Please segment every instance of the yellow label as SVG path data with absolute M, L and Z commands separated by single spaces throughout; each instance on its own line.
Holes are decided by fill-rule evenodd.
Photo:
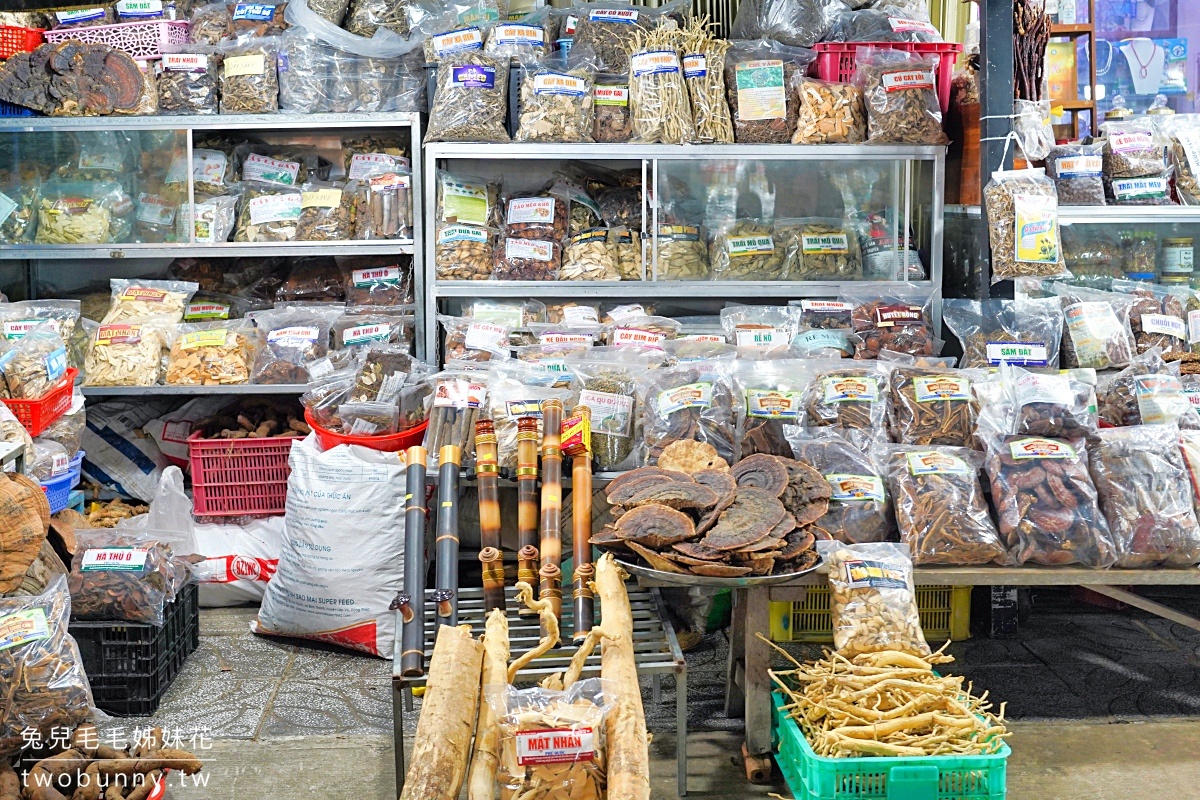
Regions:
M 342 191 L 337 189 L 331 189 L 327 188 L 302 193 L 302 208 L 317 207 L 333 208 L 340 205 L 342 198 Z
M 1055 264 L 1059 259 L 1059 247 L 1057 205 L 1057 199 L 1053 196 L 1018 194 L 1014 196 L 1016 236 L 1016 262 Z
M 265 71 L 265 57 L 262 53 L 239 56 L 232 56 L 224 58 L 224 77 L 232 77 L 247 75 L 263 75 Z
M 446 508 L 452 508 L 454 505 L 454 501 L 444 501 L 441 503 L 441 507 Z
M 198 331 L 185 334 L 181 337 L 180 346 L 182 350 L 192 350 L 204 347 L 220 347 L 225 345 L 228 331 L 224 329 Z

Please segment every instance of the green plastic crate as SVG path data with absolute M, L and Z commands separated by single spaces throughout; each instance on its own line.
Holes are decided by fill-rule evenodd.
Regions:
M 800 602 L 772 601 L 769 609 L 771 638 L 777 642 L 801 642 L 815 644 L 833 644 L 833 638 L 829 586 L 808 586 L 806 599 Z M 971 586 L 915 586 L 915 594 L 922 627 L 927 640 L 939 644 L 947 640 L 960 641 L 970 637 Z
M 776 760 L 795 800 L 1003 800 L 1006 796 L 1006 761 L 1012 750 L 1004 743 L 998 753 L 991 755 L 955 756 L 830 758 L 817 756 L 796 722 L 780 709 L 788 701 L 776 690 L 772 695 L 773 738 L 777 749 Z

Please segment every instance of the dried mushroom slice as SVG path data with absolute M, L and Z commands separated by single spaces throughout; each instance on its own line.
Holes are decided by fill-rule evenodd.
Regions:
M 721 498 L 712 489 L 694 483 L 668 482 L 661 485 L 651 486 L 638 492 L 624 504 L 630 507 L 636 507 L 656 503 L 680 510 L 690 509 L 705 510 L 714 507 Z
M 752 573 L 751 567 L 737 566 L 718 563 L 711 563 L 711 564 L 691 566 L 692 574 L 708 577 L 733 578 L 742 577 Z
M 736 565 L 749 567 L 752 575 L 767 575 L 771 574 L 777 559 L 776 553 L 772 553 L 762 554 L 753 553 L 745 555 L 734 554 L 734 558 Z
M 613 479 L 606 487 L 606 494 L 612 494 L 624 484 L 629 481 L 637 480 L 647 476 L 659 476 L 670 480 L 691 481 L 690 477 L 685 473 L 656 467 L 642 467 L 624 473 Z
M 693 474 L 692 478 L 696 483 L 712 488 L 720 497 L 725 497 L 736 490 L 737 484 L 729 469 L 706 469 Z
M 799 558 L 789 563 L 787 571 L 792 572 L 801 572 L 812 568 L 817 565 L 820 557 L 815 549 L 810 549 L 801 553 Z
M 737 551 L 733 551 L 732 555 L 736 560 L 739 554 L 754 554 L 782 549 L 786 541 L 784 537 L 777 537 L 770 536 L 758 542 L 743 548 Z
M 769 535 L 772 538 L 782 538 L 794 530 L 797 526 L 795 517 L 791 513 L 786 513 L 778 525 L 773 528 Z
M 784 463 L 774 456 L 763 453 L 759 453 L 742 460 L 732 468 L 731 472 L 739 488 L 758 488 L 779 497 L 789 485 L 789 475 Z
M 628 550 L 627 542 L 619 533 L 614 526 L 606 526 L 597 533 L 592 535 L 589 540 L 592 545 L 617 550 Z
M 813 550 L 816 539 L 813 533 L 802 528 L 794 531 L 786 537 L 786 544 L 780 556 L 783 560 L 790 561 L 795 559 L 805 552 Z
M 818 471 L 810 466 L 797 462 L 792 461 L 784 463 L 789 475 L 788 485 L 781 498 L 784 505 L 795 517 L 797 526 L 808 525 L 820 519 L 828 511 L 828 501 L 832 494 L 831 486 Z
M 618 485 L 614 491 L 610 486 L 606 496 L 608 503 L 612 506 L 626 505 L 637 494 L 648 488 L 676 483 L 671 479 L 661 475 L 648 474 L 640 476 L 633 480 L 628 480 Z
M 728 466 L 719 455 L 715 447 L 708 443 L 691 440 L 679 440 L 666 446 L 658 458 L 658 466 L 663 469 L 679 471 L 690 475 L 715 468 L 720 464 Z
M 654 569 L 661 571 L 679 574 L 689 574 L 687 570 L 681 567 L 675 562 L 646 547 L 640 545 L 635 542 L 627 542 L 628 546 L 636 553 L 644 559 Z
M 690 517 L 682 512 L 662 505 L 652 504 L 634 509 L 622 515 L 617 524 L 617 533 L 625 539 L 627 544 L 633 542 L 658 549 L 666 548 L 678 542 L 694 538 L 696 534 L 694 523 Z
M 699 542 L 689 541 L 673 544 L 672 549 L 683 556 L 703 561 L 719 561 L 723 559 L 725 554 L 720 551 L 707 546 Z
M 751 488 L 740 489 L 732 505 L 720 514 L 716 524 L 709 531 L 701 543 L 718 550 L 727 551 L 740 549 L 767 538 L 770 532 L 782 519 L 786 511 L 777 498 L 762 490 Z

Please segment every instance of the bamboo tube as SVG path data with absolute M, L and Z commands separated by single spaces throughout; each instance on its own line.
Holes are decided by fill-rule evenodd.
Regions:
M 520 417 L 518 421 L 517 448 L 518 539 L 520 547 L 518 554 L 518 580 L 533 585 L 537 582 L 538 555 L 537 446 L 537 419 L 530 417 Z
M 424 674 L 424 603 L 426 568 L 425 549 L 426 541 L 426 449 L 415 445 L 406 451 L 406 515 L 404 591 L 397 600 L 403 623 L 401 666 L 404 677 L 418 677 Z
M 485 610 L 496 609 L 505 610 L 505 575 L 501 545 L 501 520 L 497 486 L 498 474 L 498 460 L 497 439 L 492 420 L 478 420 L 476 424 L 476 471 L 478 483 L 478 500 L 482 550 L 478 553 L 481 562 Z
M 476 729 L 474 749 L 467 782 L 468 788 L 468 800 L 494 800 L 496 779 L 500 756 L 500 737 L 499 722 L 487 699 L 489 687 L 502 688 L 508 684 L 507 669 L 510 652 L 508 622 L 504 612 L 499 609 L 492 609 L 487 618 L 483 643 L 484 649 L 478 719 Z
M 459 552 L 459 530 L 458 481 L 462 451 L 455 443 L 442 446 L 439 456 L 439 487 L 438 492 L 436 552 L 436 619 L 439 626 L 446 625 L 453 626 L 457 624 L 459 580 L 458 556 Z
M 608 754 L 608 796 L 625 800 L 650 800 L 648 739 L 632 641 L 633 627 L 632 613 L 624 582 L 625 575 L 611 554 L 604 554 L 598 562 L 596 584 L 601 603 L 601 625 L 606 639 L 601 658 L 601 677 L 611 681 L 616 688 L 613 708 L 605 720 Z
M 584 436 L 573 458 L 572 470 L 573 574 L 574 627 L 573 640 L 579 642 L 586 639 L 594 623 L 594 605 L 591 585 L 595 575 L 595 569 L 592 563 L 592 547 L 590 540 L 592 533 L 592 467 L 589 436 Z M 590 428 L 590 407 L 577 405 L 571 412 L 571 417 L 580 417 L 585 420 L 583 428 Z
M 480 680 L 484 651 L 483 644 L 471 636 L 469 625 L 439 627 L 431 660 L 429 675 L 404 787 L 399 800 L 457 800 L 465 779 L 480 695 Z
M 542 452 L 542 482 L 540 528 L 540 577 L 539 598 L 549 601 L 556 618 L 561 619 L 562 583 L 561 559 L 562 553 L 561 519 L 562 499 L 562 469 L 561 430 L 563 411 L 561 401 L 556 398 L 542 401 L 543 429 Z

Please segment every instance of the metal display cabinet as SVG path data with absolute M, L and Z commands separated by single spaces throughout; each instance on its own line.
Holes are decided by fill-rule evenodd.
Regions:
M 670 221 L 681 187 L 693 202 L 725 177 L 738 193 L 736 218 L 755 216 L 769 219 L 842 218 L 860 200 L 885 211 L 893 245 L 891 270 L 900 264 L 911 234 L 927 270 L 926 280 L 914 282 L 940 290 L 942 283 L 942 226 L 945 148 L 940 146 L 846 145 L 748 145 L 536 144 L 522 143 L 488 144 L 433 143 L 425 147 L 425 307 L 423 337 L 429 362 L 438 357 L 437 313 L 455 312 L 464 300 L 479 298 L 511 298 L 615 300 L 644 300 L 658 303 L 660 315 L 714 314 L 727 300 L 781 304 L 792 298 L 836 296 L 842 288 L 854 284 L 885 292 L 897 274 L 862 281 L 738 280 L 667 280 L 659 277 L 659 223 Z M 505 189 L 537 190 L 565 165 L 581 162 L 602 167 L 640 170 L 642 194 L 642 280 L 608 281 L 575 281 L 440 280 L 435 276 L 437 170 L 503 182 Z M 721 198 L 704 199 L 687 223 L 705 225 Z M 673 303 L 684 311 L 662 309 Z
M 424 272 L 421 265 L 422 242 L 421 182 L 421 114 L 414 113 L 298 114 L 98 117 L 26 117 L 0 118 L 0 147 L 5 148 L 3 169 L 12 170 L 20 164 L 20 153 L 52 147 L 74 134 L 91 134 L 98 138 L 108 132 L 141 132 L 142 149 L 134 152 L 135 157 L 169 161 L 182 156 L 182 164 L 191 165 L 194 142 L 207 131 L 242 134 L 270 142 L 286 142 L 295 137 L 345 137 L 402 130 L 412 159 L 413 238 L 394 240 L 232 243 L 197 243 L 194 228 L 188 226 L 188 241 L 158 243 L 122 242 L 93 245 L 28 244 L 0 245 L 0 267 L 8 267 L 4 277 L 23 286 L 25 296 L 36 300 L 43 276 L 57 270 L 83 271 L 92 280 L 145 274 L 162 269 L 172 259 L 183 257 L 255 257 L 413 254 L 413 276 L 417 333 L 423 329 Z M 303 386 L 236 386 L 212 387 L 137 387 L 87 388 L 85 395 L 299 393 Z M 186 201 L 195 203 L 196 195 L 191 168 L 186 170 Z M 423 357 L 423 336 L 416 335 L 417 357 Z M 156 154 L 146 141 L 170 150 Z

